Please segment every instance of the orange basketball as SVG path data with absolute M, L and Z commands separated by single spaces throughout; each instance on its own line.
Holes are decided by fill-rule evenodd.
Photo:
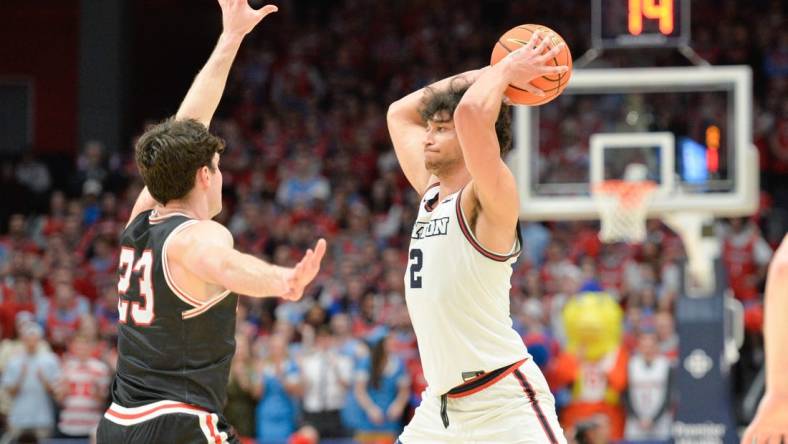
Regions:
M 549 74 L 532 80 L 531 85 L 544 91 L 545 95 L 541 97 L 516 86 L 516 84 L 511 84 L 504 93 L 514 104 L 534 106 L 548 103 L 562 93 L 569 81 L 572 71 L 572 58 L 568 46 L 564 45 L 560 53 L 547 63 L 550 65 L 557 66 L 565 65 L 569 67 L 568 71 L 564 73 Z M 526 44 L 529 40 L 533 32 L 538 31 L 543 35 L 550 35 L 551 41 L 545 48 L 545 52 L 564 41 L 562 37 L 549 28 L 541 25 L 525 24 L 511 29 L 501 36 L 494 46 L 491 57 L 491 65 L 495 64 L 511 52 Z

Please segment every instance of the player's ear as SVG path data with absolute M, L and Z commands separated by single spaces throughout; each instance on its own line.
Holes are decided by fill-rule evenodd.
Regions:
M 210 184 L 211 175 L 208 166 L 202 166 L 196 171 L 195 185 L 199 185 L 207 188 Z

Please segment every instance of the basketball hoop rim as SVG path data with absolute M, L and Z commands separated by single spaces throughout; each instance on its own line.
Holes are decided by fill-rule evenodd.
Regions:
M 659 188 L 657 183 L 651 180 L 635 181 L 628 181 L 617 179 L 612 179 L 599 182 L 592 185 L 592 195 L 595 199 L 606 198 L 611 198 L 616 200 L 623 208 L 628 209 L 636 208 L 641 205 L 648 205 L 649 197 L 653 196 Z

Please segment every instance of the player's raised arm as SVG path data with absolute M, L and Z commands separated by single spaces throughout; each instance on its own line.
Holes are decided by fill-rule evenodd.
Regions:
M 173 238 L 167 252 L 167 260 L 176 262 L 190 272 L 198 276 L 207 283 L 214 284 L 238 294 L 259 297 L 279 296 L 292 300 L 299 300 L 306 286 L 312 281 L 319 271 L 321 261 L 326 249 L 326 244 L 323 239 L 319 240 L 314 250 L 308 250 L 303 259 L 293 268 L 281 267 L 267 263 L 253 256 L 235 250 L 231 233 L 220 224 L 210 220 L 205 220 L 197 223 Z
M 184 119 L 191 118 L 197 120 L 208 127 L 222 96 L 232 63 L 235 58 L 243 38 L 265 17 L 279 9 L 273 5 L 267 5 L 256 11 L 248 5 L 247 0 L 218 0 L 222 10 L 223 26 L 223 31 L 213 52 L 208 60 L 193 82 L 176 115 L 176 119 Z
M 196 77 L 179 108 L 176 114 L 176 119 L 193 119 L 199 121 L 207 128 L 217 108 L 225 87 L 231 66 L 243 39 L 265 16 L 279 9 L 273 5 L 267 5 L 256 11 L 248 5 L 247 0 L 218 0 L 222 10 L 223 31 L 214 50 L 206 63 Z M 157 203 L 145 186 L 136 200 L 129 218 L 127 225 L 142 212 L 154 208 Z
M 788 236 L 786 236 L 774 256 L 768 271 L 765 295 L 765 324 L 764 329 L 766 360 L 766 390 L 756 416 L 746 431 L 741 442 L 743 444 L 776 443 L 788 438 L 788 381 L 783 374 L 788 366 Z
M 518 214 L 518 201 L 514 177 L 502 159 L 500 147 L 495 127 L 501 108 L 506 88 L 516 80 L 518 84 L 537 92 L 528 82 L 536 77 L 549 73 L 565 72 L 568 68 L 564 66 L 546 66 L 546 62 L 557 55 L 561 48 L 560 44 L 542 55 L 549 39 L 540 39 L 540 32 L 534 32 L 530 42 L 512 53 L 496 65 L 484 70 L 463 96 L 454 113 L 454 122 L 467 168 L 473 180 L 472 192 L 476 194 L 485 212 L 496 220 L 501 220 L 508 224 L 517 220 Z
M 390 135 L 397 157 L 404 174 L 412 186 L 420 195 L 424 193 L 429 184 L 435 180 L 427 170 L 425 165 L 424 154 L 425 123 L 420 115 L 419 110 L 426 89 L 445 89 L 454 78 L 462 76 L 472 82 L 479 74 L 480 70 L 473 70 L 461 74 L 449 77 L 434 83 L 425 88 L 420 89 L 390 104 L 387 114 L 387 122 Z

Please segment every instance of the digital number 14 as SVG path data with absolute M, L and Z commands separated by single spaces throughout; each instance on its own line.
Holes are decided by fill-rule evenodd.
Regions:
M 643 18 L 658 20 L 659 24 L 659 31 L 664 35 L 670 35 L 674 29 L 674 0 L 628 0 L 628 29 L 631 35 L 640 35 L 643 30 Z

